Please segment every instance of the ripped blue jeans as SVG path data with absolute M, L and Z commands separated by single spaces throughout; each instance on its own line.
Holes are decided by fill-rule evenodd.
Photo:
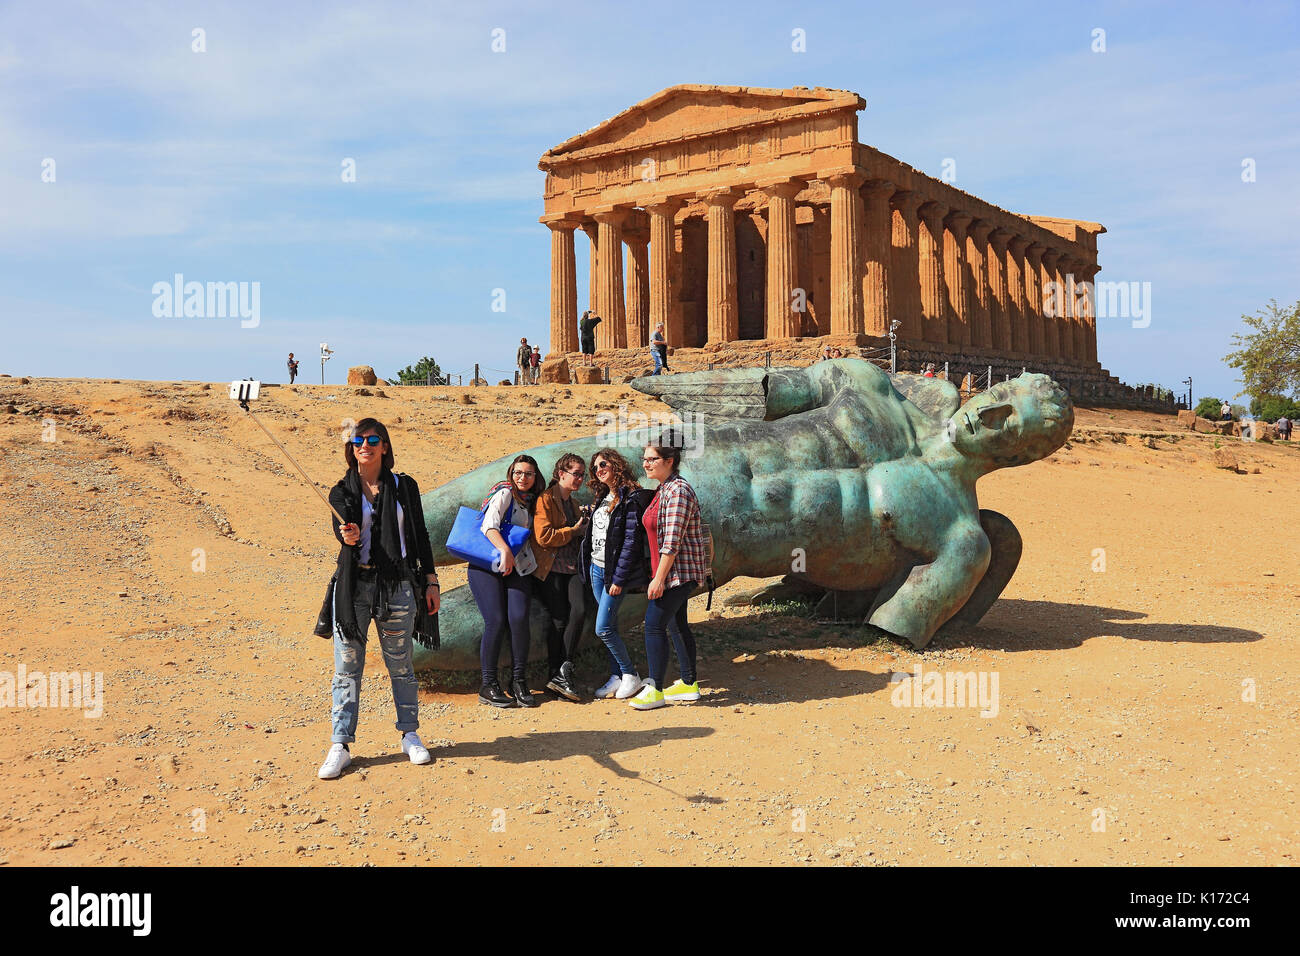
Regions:
M 390 677 L 397 716 L 396 728 L 401 734 L 418 728 L 418 686 L 412 664 L 412 638 L 416 614 L 415 599 L 411 584 L 404 580 L 392 588 L 389 598 L 387 616 L 374 618 L 384 660 Z M 344 639 L 336 620 L 333 637 L 335 669 L 332 685 L 332 743 L 350 743 L 354 741 L 358 718 L 360 686 L 365 660 L 365 645 Z M 357 580 L 354 597 L 358 621 L 364 621 L 369 615 L 379 582 L 372 578 Z

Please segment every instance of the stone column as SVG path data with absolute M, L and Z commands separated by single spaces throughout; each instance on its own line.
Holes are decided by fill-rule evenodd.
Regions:
M 1037 242 L 1032 242 L 1025 248 L 1025 269 L 1024 274 L 1025 288 L 1026 350 L 1031 356 L 1045 357 L 1049 354 L 1044 347 L 1044 317 L 1042 261 L 1043 254 L 1048 251 L 1046 246 Z
M 738 337 L 737 269 L 733 207 L 741 195 L 730 188 L 697 194 L 707 203 L 708 254 L 707 291 L 707 344 L 735 341 Z
M 1007 282 L 1007 243 L 1012 234 L 1005 229 L 994 229 L 989 235 L 989 327 L 993 333 L 993 347 L 1001 352 L 1011 352 L 1011 296 Z
M 674 320 L 671 304 L 671 280 L 673 259 L 675 252 L 674 217 L 681 205 L 679 200 L 665 200 L 648 205 L 646 209 L 650 219 L 649 306 L 649 329 L 651 333 L 657 324 L 663 323 L 667 344 L 675 348 L 680 347 L 683 340 L 683 331 L 680 327 L 680 322 Z
M 550 323 L 549 355 L 578 351 L 576 269 L 574 238 L 576 223 L 560 220 L 546 223 L 551 232 Z
M 649 231 L 643 227 L 639 230 L 625 230 L 624 241 L 627 247 L 626 272 L 626 318 L 627 348 L 640 348 L 648 345 L 648 322 L 649 300 L 648 275 L 648 253 Z
M 889 288 L 890 294 L 890 316 L 902 322 L 896 334 L 904 341 L 921 341 L 923 337 L 918 252 L 918 207 L 922 200 L 914 191 L 899 191 L 894 194 L 891 201 L 892 215 L 892 233 Z
M 802 182 L 784 180 L 757 184 L 768 196 L 767 251 L 767 272 L 766 337 L 772 339 L 797 337 L 801 334 L 802 315 L 793 309 L 793 296 L 798 280 L 794 198 L 803 188 Z
M 866 285 L 862 262 L 862 233 L 864 225 L 863 199 L 859 190 L 864 177 L 855 170 L 827 175 L 826 181 L 830 188 L 831 200 L 830 291 L 831 296 L 830 332 L 838 335 L 862 332 Z
M 863 187 L 861 194 L 864 200 L 863 243 L 864 261 L 862 277 L 864 325 L 862 331 L 871 336 L 884 336 L 888 334 L 891 314 L 891 291 L 889 282 L 892 259 L 892 213 L 889 199 L 894 193 L 895 185 L 883 180 L 872 180 Z
M 1023 356 L 1028 352 L 1026 310 L 1024 291 L 1024 267 L 1023 254 L 1030 241 L 1018 235 L 1014 235 L 1007 241 L 1006 272 L 1006 281 L 1008 293 L 1008 310 L 1010 317 L 1010 351 L 1014 354 Z
M 588 310 L 599 315 L 597 306 L 598 296 L 598 224 L 593 221 L 582 223 L 581 227 L 589 240 L 589 291 Z
M 1082 355 L 1075 357 L 1090 366 L 1094 366 L 1098 363 L 1097 353 L 1096 298 L 1094 284 L 1099 267 L 1093 264 L 1085 263 L 1080 268 L 1078 278 L 1079 283 L 1086 283 L 1080 291 L 1077 301 L 1083 331 L 1084 347 Z
M 988 236 L 992 228 L 991 224 L 982 220 L 974 220 L 968 228 L 966 250 L 971 282 L 970 316 L 971 344 L 981 348 L 989 348 L 992 344 L 992 337 L 990 317 L 990 284 L 987 265 Z
M 948 342 L 955 345 L 970 344 L 971 336 L 969 325 L 968 296 L 965 253 L 967 228 L 972 220 L 971 216 L 961 211 L 954 211 L 944 221 L 944 274 L 949 306 Z
M 598 224 L 598 272 L 596 313 L 602 318 L 602 323 L 596 327 L 596 349 L 625 348 L 627 343 L 625 321 L 622 242 L 622 227 L 625 217 L 623 210 L 607 208 L 595 211 L 594 216 Z
M 1058 361 L 1068 361 L 1074 352 L 1074 333 L 1070 331 L 1069 304 L 1067 300 L 1061 267 L 1062 255 L 1060 249 L 1055 249 L 1052 256 L 1043 255 L 1043 338 L 1046 344 L 1047 354 Z M 1049 301 L 1053 315 L 1047 315 Z
M 1083 320 L 1080 316 L 1074 293 L 1079 290 L 1079 268 L 1082 263 L 1073 256 L 1063 255 L 1057 262 L 1057 283 L 1061 290 L 1062 316 L 1060 327 L 1061 355 L 1073 365 L 1083 365 Z
M 943 228 L 942 221 L 948 207 L 936 202 L 927 202 L 919 208 L 920 226 L 918 233 L 918 248 L 924 341 L 943 345 L 948 341 L 947 318 L 947 296 L 943 265 Z

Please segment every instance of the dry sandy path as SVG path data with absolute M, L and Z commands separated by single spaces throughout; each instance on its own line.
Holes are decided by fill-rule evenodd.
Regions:
M 612 701 L 499 712 L 478 706 L 470 688 L 433 674 L 422 694 L 422 732 L 437 762 L 416 768 L 397 753 L 391 701 L 380 657 L 369 654 L 355 769 L 333 783 L 314 777 L 328 741 L 330 646 L 309 633 L 336 548 L 321 507 L 218 385 L 0 378 L 1 518 L 1 672 L 101 671 L 103 715 L 62 707 L 0 709 L 0 861 L 12 864 L 450 863 L 1295 864 L 1300 549 L 1292 524 L 1300 478 L 1300 450 L 1175 432 L 1170 418 L 1081 410 L 1074 443 L 1048 460 L 982 480 L 981 504 L 1012 516 L 1027 542 L 1020 570 L 982 625 L 917 654 L 873 640 L 863 629 L 739 607 L 712 619 L 692 600 L 707 696 L 698 706 L 639 713 Z M 459 405 L 459 389 L 387 390 L 387 397 L 357 397 L 345 386 L 269 390 L 263 416 L 324 487 L 343 470 L 337 437 L 342 417 L 373 414 L 391 424 L 399 462 L 427 488 L 518 447 L 593 433 L 598 413 L 626 401 L 648 413 L 664 407 L 618 386 L 474 390 L 476 405 Z M 998 710 L 894 706 L 890 675 L 918 667 L 998 676 Z M 1238 451 L 1244 474 L 1215 469 L 1210 456 L 1216 440 Z

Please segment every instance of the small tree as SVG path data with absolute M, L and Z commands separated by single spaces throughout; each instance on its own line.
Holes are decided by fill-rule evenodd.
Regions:
M 1195 414 L 1199 417 L 1216 420 L 1220 417 L 1222 402 L 1221 398 L 1209 397 L 1203 397 L 1197 404 L 1195 408 Z
M 442 373 L 438 363 L 431 357 L 425 356 L 413 365 L 409 365 L 395 374 L 394 379 L 404 385 L 433 383 L 434 384 L 444 384 Z
M 1257 418 L 1272 423 L 1282 416 L 1292 420 L 1300 418 L 1300 404 L 1289 398 L 1278 395 L 1262 395 L 1251 399 L 1250 412 Z
M 1279 395 L 1300 398 L 1300 300 L 1288 310 L 1278 306 L 1276 300 L 1271 300 L 1266 309 L 1253 316 L 1242 315 L 1242 320 L 1252 332 L 1234 335 L 1233 342 L 1238 348 L 1223 358 L 1227 364 L 1240 370 L 1244 388 L 1242 394 L 1263 395 Z

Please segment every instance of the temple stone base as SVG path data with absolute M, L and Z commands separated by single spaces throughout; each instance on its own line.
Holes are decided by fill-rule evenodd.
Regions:
M 1068 390 L 1075 403 L 1092 407 L 1113 407 L 1175 414 L 1174 401 L 1157 399 L 1152 386 L 1137 388 L 1123 384 L 1097 363 L 1086 366 L 966 346 L 955 349 L 929 343 L 900 343 L 897 348 L 897 369 L 901 372 L 921 373 L 932 362 L 939 377 L 945 376 L 965 392 L 974 393 L 987 387 L 991 368 L 993 382 L 1020 375 L 1022 370 L 1047 374 Z M 804 367 L 820 360 L 824 346 L 839 347 L 845 356 L 865 359 L 889 369 L 889 338 L 853 334 L 795 338 L 738 340 L 697 348 L 669 349 L 669 374 L 719 368 L 762 367 Z M 597 350 L 593 364 L 614 384 L 654 372 L 654 360 L 648 348 Z M 576 353 L 560 353 L 574 369 L 587 363 L 586 357 Z

